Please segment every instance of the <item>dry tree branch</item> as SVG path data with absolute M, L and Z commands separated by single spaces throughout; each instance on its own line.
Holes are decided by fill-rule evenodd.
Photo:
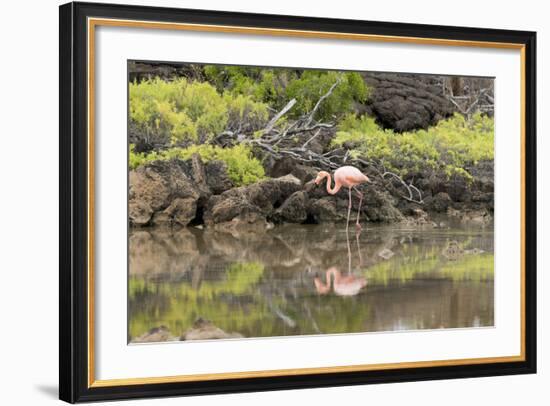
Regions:
M 336 81 L 329 89 L 317 102 L 313 109 L 309 114 L 305 123 L 305 127 L 308 127 L 311 122 L 313 119 L 315 114 L 321 105 L 323 101 L 329 97 L 337 86 L 341 83 L 342 79 L 342 75 L 339 75 Z
M 415 187 L 412 183 L 407 184 L 403 179 L 396 174 L 389 171 L 387 171 L 382 174 L 382 178 L 386 178 L 386 176 L 390 176 L 394 179 L 401 183 L 406 189 L 410 195 L 408 197 L 403 195 L 400 196 L 408 201 L 420 204 L 423 204 L 422 194 L 419 189 Z M 413 191 L 417 192 L 419 198 L 417 201 L 414 197 Z
M 277 121 L 285 114 L 296 104 L 297 100 L 293 98 L 285 105 L 283 109 L 276 114 L 269 122 L 262 132 L 265 133 L 269 133 L 273 128 Z

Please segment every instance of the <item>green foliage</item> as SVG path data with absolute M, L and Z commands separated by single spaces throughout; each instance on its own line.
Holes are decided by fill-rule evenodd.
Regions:
M 292 118 L 297 117 L 312 110 L 319 98 L 329 90 L 339 77 L 341 81 L 330 97 L 325 100 L 318 111 L 316 118 L 322 120 L 330 120 L 347 112 L 352 108 L 354 102 L 362 102 L 368 97 L 368 89 L 359 73 L 341 73 L 334 71 L 299 70 L 284 68 L 257 68 L 230 66 L 207 65 L 204 70 L 206 78 L 215 85 L 219 92 L 228 92 L 234 95 L 246 95 L 257 101 L 267 103 L 277 110 L 282 108 L 292 98 L 297 98 L 297 103 L 287 115 Z
M 267 123 L 269 116 L 268 110 L 266 104 L 253 101 L 252 97 L 247 95 L 236 95 L 224 94 L 223 99 L 227 107 L 227 128 L 231 130 L 240 132 L 240 133 L 257 131 Z
M 484 160 L 494 160 L 494 119 L 477 113 L 468 121 L 462 115 L 456 114 L 449 119 L 441 121 L 435 126 L 428 129 L 399 134 L 379 127 L 372 118 L 365 116 L 357 117 L 349 114 L 341 123 L 337 134 L 332 143 L 333 146 L 345 146 L 349 148 L 353 157 L 359 157 L 383 163 L 387 169 L 395 172 L 402 176 L 413 175 L 418 172 L 427 171 L 444 173 L 448 177 L 459 175 L 471 181 L 471 176 L 463 167 Z
M 189 82 L 183 77 L 170 82 L 156 78 L 138 83 L 131 83 L 129 87 L 130 109 L 130 119 L 135 128 L 147 138 L 161 144 L 186 145 L 197 142 L 207 142 L 226 129 L 226 125 L 235 125 L 249 117 L 253 125 L 259 126 L 267 120 L 268 116 L 267 105 L 260 103 L 254 102 L 251 97 L 243 96 L 222 95 L 216 91 L 215 87 L 205 82 Z
M 161 151 L 153 151 L 149 153 L 138 153 L 134 152 L 134 147 L 130 144 L 130 151 L 129 164 L 131 169 L 134 169 L 141 165 L 158 160 L 165 160 L 176 159 L 187 160 L 194 154 L 199 154 L 202 160 L 206 162 L 213 160 L 220 160 L 226 163 L 227 167 L 228 175 L 235 185 L 239 186 L 254 183 L 265 178 L 265 171 L 260 161 L 252 155 L 250 148 L 242 144 L 226 148 L 205 144 L 200 145 L 191 145 L 185 148 L 176 147 Z
M 285 103 L 286 96 L 285 91 L 286 84 L 297 77 L 298 71 L 290 69 L 280 68 L 275 69 L 254 67 L 208 65 L 204 67 L 204 72 L 207 80 L 215 86 L 221 94 L 223 92 L 228 92 L 232 94 L 243 95 L 251 97 L 255 100 L 265 102 L 276 108 L 276 107 Z
M 333 92 L 321 105 L 315 118 L 323 120 L 332 120 L 335 116 L 339 116 L 351 110 L 354 102 L 364 102 L 368 95 L 367 87 L 359 73 L 340 73 L 333 71 L 320 71 L 308 70 L 303 72 L 300 78 L 289 83 L 286 89 L 287 99 L 296 98 L 297 104 L 294 114 L 298 115 L 309 112 L 313 109 L 315 105 L 322 95 L 326 93 L 337 80 L 341 81 L 336 87 Z

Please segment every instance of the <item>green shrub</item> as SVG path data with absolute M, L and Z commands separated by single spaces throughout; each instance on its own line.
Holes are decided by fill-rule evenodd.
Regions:
M 129 164 L 130 168 L 134 169 L 141 165 L 158 160 L 163 160 L 178 159 L 187 160 L 195 153 L 200 155 L 201 159 L 205 162 L 213 160 L 220 160 L 226 163 L 227 167 L 228 175 L 234 184 L 238 186 L 251 184 L 265 178 L 265 172 L 263 167 L 259 160 L 253 157 L 250 148 L 245 145 L 240 144 L 229 148 L 224 148 L 217 146 L 204 144 L 202 145 L 194 145 L 184 148 L 176 147 L 161 151 L 153 151 L 149 153 L 135 153 L 133 145 L 130 145 Z
M 157 144 L 186 145 L 207 142 L 226 129 L 228 125 L 236 128 L 243 123 L 247 122 L 248 127 L 255 129 L 265 123 L 268 117 L 267 105 L 260 103 L 254 102 L 251 97 L 243 96 L 222 95 L 216 91 L 215 87 L 205 82 L 190 82 L 183 78 L 169 82 L 156 78 L 138 83 L 131 83 L 129 87 L 130 109 L 130 119 L 133 125 L 146 141 Z
M 424 171 L 441 172 L 445 173 L 448 177 L 456 175 L 471 179 L 471 175 L 463 168 L 468 165 L 475 164 L 480 160 L 494 160 L 494 119 L 477 113 L 468 121 L 462 115 L 456 114 L 449 119 L 440 121 L 437 125 L 428 129 L 399 134 L 389 130 L 381 129 L 372 118 L 364 116 L 358 118 L 353 115 L 349 115 L 341 122 L 338 132 L 332 142 L 333 146 L 345 146 L 349 148 L 353 157 L 360 157 L 382 163 L 387 169 L 404 176 Z
M 324 121 L 330 121 L 334 120 L 335 116 L 340 116 L 352 109 L 354 102 L 364 102 L 368 95 L 368 90 L 362 78 L 359 73 L 341 73 L 333 71 L 325 71 L 305 70 L 300 78 L 289 83 L 286 89 L 287 99 L 297 98 L 296 108 L 292 110 L 294 115 L 300 115 L 311 111 L 322 95 L 326 93 L 338 79 L 340 82 L 333 92 L 320 106 L 315 118 Z
M 330 97 L 325 100 L 318 111 L 316 118 L 325 121 L 333 120 L 334 116 L 339 116 L 350 110 L 355 102 L 362 102 L 368 97 L 368 89 L 359 73 L 342 73 L 334 71 L 300 70 L 285 68 L 261 68 L 230 66 L 209 65 L 204 68 L 206 78 L 221 92 L 226 91 L 232 94 L 249 96 L 257 101 L 267 103 L 278 111 L 292 98 L 297 98 L 297 103 L 287 115 L 292 118 L 298 117 L 312 110 L 321 96 L 326 93 L 341 75 L 341 81 Z

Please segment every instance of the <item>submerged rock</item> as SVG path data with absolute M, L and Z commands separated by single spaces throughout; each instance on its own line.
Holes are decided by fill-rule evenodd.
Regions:
M 156 342 L 173 341 L 177 341 L 178 337 L 172 335 L 169 329 L 165 326 L 161 326 L 159 327 L 155 327 L 150 330 L 142 335 L 133 339 L 131 342 L 134 343 L 147 343 Z
M 383 248 L 379 253 L 378 251 L 378 256 L 386 260 L 388 260 L 392 258 L 395 254 L 393 251 L 387 248 Z
M 210 321 L 202 318 L 198 318 L 194 323 L 192 327 L 183 334 L 180 338 L 181 341 L 192 340 L 226 339 L 235 338 L 240 338 L 244 337 L 241 334 L 233 332 L 232 333 L 228 333 L 216 326 Z

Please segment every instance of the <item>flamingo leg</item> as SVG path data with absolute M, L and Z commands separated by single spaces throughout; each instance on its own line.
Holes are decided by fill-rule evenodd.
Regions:
M 359 221 L 360 219 L 361 206 L 363 198 L 363 193 L 358 190 L 354 188 L 360 199 L 359 202 L 359 206 L 357 214 L 356 225 L 357 232 L 358 230 L 359 232 L 362 228 Z
M 351 211 L 352 205 L 352 200 L 351 188 L 348 188 L 349 194 L 348 212 L 347 215 L 346 232 L 347 233 L 349 229 L 349 223 Z

